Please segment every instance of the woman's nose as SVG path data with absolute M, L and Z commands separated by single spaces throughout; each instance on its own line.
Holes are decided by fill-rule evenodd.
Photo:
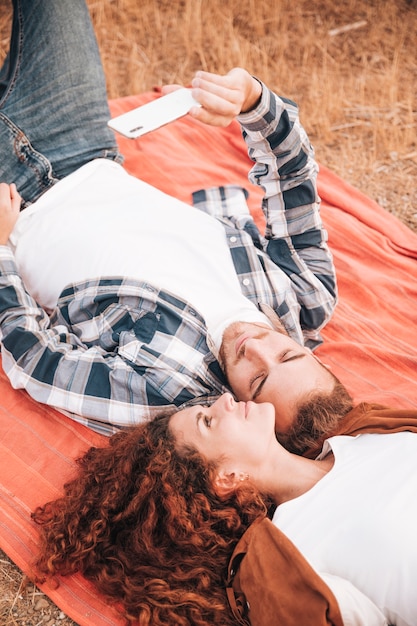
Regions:
M 232 411 L 235 407 L 237 404 L 235 400 L 234 399 L 232 394 L 228 392 L 226 392 L 215 402 L 215 406 L 222 411 L 226 410 L 227 411 Z

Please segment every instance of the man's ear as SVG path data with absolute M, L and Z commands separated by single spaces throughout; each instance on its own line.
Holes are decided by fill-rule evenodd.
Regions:
M 313 353 L 311 353 L 315 360 L 322 366 L 328 370 L 332 371 L 331 370 L 331 366 L 325 363 L 318 357 Z
M 228 469 L 222 469 L 218 471 L 215 481 L 214 487 L 217 494 L 222 497 L 228 496 L 230 494 L 235 491 L 239 483 L 249 478 L 248 474 L 241 471 L 232 470 Z

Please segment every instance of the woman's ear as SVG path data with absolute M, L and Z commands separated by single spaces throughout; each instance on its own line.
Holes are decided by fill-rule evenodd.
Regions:
M 216 493 L 220 496 L 223 497 L 228 495 L 235 491 L 239 483 L 245 480 L 249 480 L 249 474 L 240 471 L 224 469 L 218 471 L 215 481 L 214 485 Z

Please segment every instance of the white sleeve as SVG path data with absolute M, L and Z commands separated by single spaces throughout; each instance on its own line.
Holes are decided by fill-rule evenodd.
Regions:
M 388 622 L 378 607 L 364 594 L 346 579 L 330 574 L 320 573 L 321 577 L 331 590 L 336 598 L 342 617 L 344 626 L 388 626 Z

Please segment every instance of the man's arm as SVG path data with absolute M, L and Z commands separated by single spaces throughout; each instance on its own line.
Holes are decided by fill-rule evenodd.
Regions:
M 14 388 L 23 388 L 36 400 L 54 407 L 105 434 L 111 434 L 121 427 L 131 425 L 151 416 L 148 405 L 146 381 L 138 374 L 115 352 L 108 352 L 99 346 L 88 346 L 63 323 L 52 325 L 48 315 L 26 291 L 17 270 L 13 254 L 7 246 L 0 246 L 0 332 L 2 365 Z
M 173 411 L 190 402 L 211 401 L 226 390 L 221 374 L 212 357 L 205 359 L 204 319 L 188 304 L 168 293 L 132 279 L 114 278 L 93 279 L 67 288 L 61 295 L 57 307 L 50 319 L 25 290 L 18 273 L 12 251 L 7 246 L 0 246 L 0 335 L 3 367 L 14 388 L 23 388 L 36 400 L 54 407 L 100 432 L 110 434 L 121 427 L 132 425 L 151 418 L 162 412 Z
M 318 167 L 314 157 L 314 152 L 306 133 L 299 120 L 297 106 L 292 102 L 279 97 L 263 86 L 261 100 L 255 108 L 237 117 L 243 128 L 243 135 L 248 147 L 249 156 L 256 162 L 249 175 L 251 181 L 264 189 L 263 209 L 266 219 L 267 252 L 272 261 L 288 275 L 301 308 L 300 313 L 301 325 L 304 331 L 320 329 L 332 315 L 337 299 L 336 279 L 332 256 L 327 244 L 327 235 L 320 216 L 320 201 L 317 191 L 317 179 Z
M 274 263 L 288 276 L 300 307 L 300 321 L 306 339 L 317 340 L 318 330 L 331 318 L 337 299 L 337 291 L 334 265 L 327 243 L 327 235 L 320 218 L 320 200 L 317 193 L 317 179 L 318 167 L 314 157 L 314 152 L 306 133 L 299 120 L 297 106 L 291 101 L 278 97 L 264 85 L 241 68 L 235 68 L 224 77 L 199 71 L 192 83 L 194 97 L 203 105 L 194 109 L 189 113 L 195 118 L 212 125 L 225 126 L 235 117 L 240 121 L 250 157 L 256 162 L 249 175 L 251 182 L 262 187 L 264 191 L 263 209 L 266 219 L 267 253 Z

